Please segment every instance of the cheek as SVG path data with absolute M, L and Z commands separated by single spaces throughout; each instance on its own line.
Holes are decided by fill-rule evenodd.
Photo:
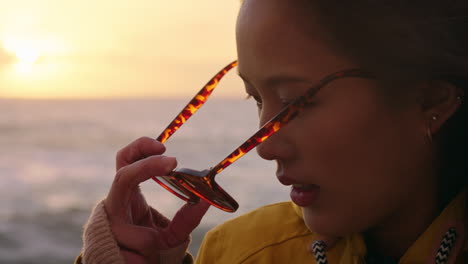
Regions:
M 396 208 L 402 201 L 408 192 L 417 182 L 411 175 L 411 166 L 418 162 L 419 150 L 418 146 L 422 144 L 419 132 L 414 127 L 414 116 L 410 113 L 397 113 L 392 109 L 375 103 L 378 99 L 370 97 L 363 96 L 355 99 L 353 104 L 343 102 L 325 106 L 304 119 L 306 133 L 297 134 L 301 139 L 302 143 L 300 149 L 302 163 L 310 175 L 314 175 L 323 191 L 324 208 L 332 214 L 339 214 L 345 219 L 358 213 L 364 215 L 374 212 L 382 215 L 386 212 L 375 212 L 375 208 Z M 369 216 L 369 219 L 376 216 Z
M 324 174 L 334 174 L 333 170 L 348 170 L 357 166 L 362 162 L 370 163 L 375 159 L 383 159 L 387 152 L 383 150 L 385 144 L 391 131 L 388 130 L 389 118 L 387 113 L 376 105 L 372 104 L 370 100 L 365 100 L 361 99 L 354 104 L 346 103 L 348 104 L 330 103 L 317 108 L 315 112 L 311 111 L 311 114 L 303 123 L 307 124 L 306 133 L 302 133 L 300 136 L 304 144 L 302 144 L 302 152 L 304 157 L 312 162 L 317 161 L 315 165 L 322 169 Z M 341 175 L 335 175 L 336 178 Z
M 335 179 L 348 180 L 352 174 L 355 181 L 362 178 L 371 182 L 377 175 L 386 173 L 392 167 L 398 167 L 399 163 L 408 159 L 404 156 L 415 146 L 420 144 L 418 141 L 421 137 L 414 124 L 417 117 L 410 111 L 398 110 L 379 102 L 378 96 L 364 88 L 360 92 L 356 89 L 354 93 L 350 93 L 327 103 L 310 110 L 301 121 L 304 126 L 303 130 L 298 130 L 297 135 L 301 142 L 300 146 L 302 157 L 322 171 L 316 173 L 322 173 Z M 373 177 L 369 180 L 365 177 Z

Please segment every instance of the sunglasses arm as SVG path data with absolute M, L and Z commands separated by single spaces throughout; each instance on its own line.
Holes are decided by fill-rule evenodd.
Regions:
M 274 117 L 261 128 L 252 136 L 242 144 L 235 150 L 210 170 L 210 176 L 214 177 L 213 176 L 217 174 L 246 154 L 248 152 L 258 145 L 266 140 L 284 126 L 292 119 L 301 111 L 301 97 L 286 107 L 278 114 Z
M 233 61 L 221 70 L 211 79 L 207 83 L 191 100 L 184 108 L 167 127 L 157 138 L 158 142 L 164 143 L 170 137 L 202 106 L 207 101 L 211 94 L 218 84 L 221 79 L 225 76 L 228 71 L 237 66 L 237 61 Z

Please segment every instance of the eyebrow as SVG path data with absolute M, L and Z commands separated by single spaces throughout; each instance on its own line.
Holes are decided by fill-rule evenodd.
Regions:
M 313 84 L 314 82 L 309 79 L 297 76 L 288 75 L 284 74 L 281 74 L 277 75 L 271 76 L 261 81 L 262 86 L 271 87 L 278 86 L 286 84 L 295 83 L 302 83 Z M 245 82 L 249 84 L 251 84 L 251 82 L 244 76 L 238 70 L 237 73 L 241 79 Z

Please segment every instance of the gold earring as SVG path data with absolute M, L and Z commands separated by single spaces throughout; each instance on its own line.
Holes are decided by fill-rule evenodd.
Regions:
M 426 137 L 429 143 L 432 143 L 433 139 L 432 137 L 432 133 L 430 127 L 428 126 L 426 130 Z
M 430 123 L 429 121 L 429 124 L 426 129 L 426 137 L 429 143 L 432 143 L 433 139 Z M 435 115 L 432 115 L 431 119 L 433 120 L 431 121 L 436 121 L 438 119 L 437 115 L 433 114 Z

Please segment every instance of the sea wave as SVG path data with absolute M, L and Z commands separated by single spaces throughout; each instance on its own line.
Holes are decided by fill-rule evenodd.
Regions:
M 2 115 L 0 122 L 0 212 L 0 263 L 20 264 L 59 263 L 71 263 L 80 251 L 82 228 L 94 204 L 106 195 L 115 174 L 115 154 L 119 149 L 140 136 L 156 137 L 185 104 L 185 100 L 150 100 L 0 100 L 0 111 Z M 166 143 L 166 155 L 177 156 L 179 166 L 205 170 L 215 165 L 251 135 L 258 128 L 255 104 L 243 101 L 225 100 L 212 103 L 198 113 Z M 210 209 L 199 228 L 195 231 L 191 250 L 195 254 L 206 231 L 217 224 L 264 204 L 287 199 L 287 191 L 275 181 L 273 164 L 259 159 L 252 151 L 218 176 L 217 180 L 240 204 L 239 211 L 231 215 L 216 209 Z M 170 218 L 183 203 L 151 180 L 141 185 L 142 190 L 150 204 Z

